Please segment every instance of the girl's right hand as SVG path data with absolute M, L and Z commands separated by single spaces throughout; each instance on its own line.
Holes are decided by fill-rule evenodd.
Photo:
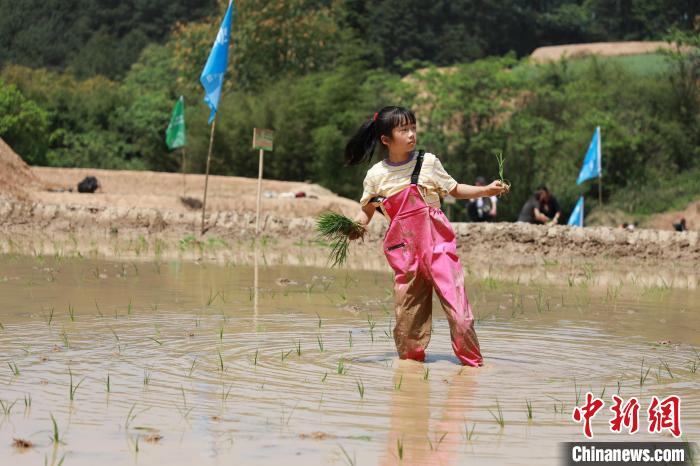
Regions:
M 361 223 L 362 229 L 360 232 L 351 232 L 348 236 L 349 240 L 354 240 L 358 239 L 363 238 L 367 230 L 367 225 L 362 225 Z
M 508 191 L 510 187 L 509 185 L 505 184 L 499 180 L 492 181 L 492 183 L 485 187 L 485 196 L 483 197 L 490 196 L 498 196 Z

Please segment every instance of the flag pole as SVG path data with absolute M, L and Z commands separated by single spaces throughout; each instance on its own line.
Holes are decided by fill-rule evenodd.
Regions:
M 186 151 L 185 147 L 183 146 L 181 150 L 181 166 L 183 178 L 183 196 L 185 195 L 186 191 L 186 174 L 185 163 L 186 155 L 185 151 Z
M 206 206 L 208 183 L 208 179 L 210 168 L 210 162 L 213 144 L 215 128 L 216 118 L 215 118 L 212 123 L 208 153 L 206 165 L 206 170 L 204 191 L 203 200 L 202 212 L 201 229 L 201 234 L 203 235 L 205 231 L 205 220 Z

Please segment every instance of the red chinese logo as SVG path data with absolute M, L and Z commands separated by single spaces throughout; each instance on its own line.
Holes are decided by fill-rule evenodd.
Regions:
M 657 396 L 652 396 L 647 412 L 648 418 L 648 433 L 660 433 L 667 429 L 676 439 L 682 435 L 680 416 L 681 398 L 672 394 L 660 401 Z M 617 395 L 612 395 L 613 403 L 609 410 L 614 414 L 608 423 L 612 433 L 621 433 L 625 428 L 630 435 L 639 431 L 639 419 L 640 403 L 636 397 L 632 397 L 626 401 Z M 573 420 L 578 423 L 583 423 L 583 433 L 588 439 L 593 438 L 592 425 L 592 420 L 605 404 L 603 400 L 594 396 L 591 392 L 587 392 L 584 406 L 574 408 L 572 415 Z
M 591 420 L 604 405 L 604 402 L 600 399 L 594 397 L 592 393 L 588 392 L 586 395 L 586 403 L 582 408 L 576 407 L 573 412 L 572 415 L 574 422 L 580 423 L 583 419 L 584 425 L 584 434 L 588 439 L 593 437 L 591 426 Z
M 623 399 L 616 395 L 613 395 L 612 398 L 614 403 L 610 410 L 615 414 L 614 418 L 610 421 L 610 430 L 616 433 L 620 433 L 623 426 L 627 429 L 629 434 L 633 434 L 637 432 L 639 427 L 639 403 L 636 397 L 631 398 L 623 405 Z
M 661 432 L 665 429 L 669 430 L 673 436 L 677 438 L 681 436 L 680 421 L 680 407 L 681 401 L 678 396 L 670 396 L 661 401 L 655 396 L 653 396 L 647 412 L 649 425 L 648 429 L 650 433 Z

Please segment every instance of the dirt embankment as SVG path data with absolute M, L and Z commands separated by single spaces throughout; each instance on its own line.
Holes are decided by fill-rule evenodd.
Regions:
M 568 44 L 564 45 L 540 47 L 534 50 L 530 56 L 531 61 L 538 63 L 543 63 L 560 60 L 564 58 L 580 58 L 591 55 L 604 56 L 612 56 L 635 55 L 654 53 L 660 50 L 671 50 L 676 48 L 676 46 L 667 42 L 651 41 L 630 41 L 628 42 L 608 42 L 577 44 Z
M 28 192 L 32 189 L 41 189 L 42 187 L 38 177 L 34 174 L 29 166 L 0 138 L 0 197 L 11 198 L 25 200 L 29 198 Z
M 181 197 L 202 198 L 204 176 L 168 173 L 29 167 L 0 140 L 0 154 L 3 158 L 0 188 L 0 241 L 33 244 L 39 241 L 52 242 L 69 239 L 97 245 L 107 245 L 117 236 L 121 238 L 156 237 L 177 242 L 186 236 L 200 237 L 201 209 L 194 209 L 182 202 Z M 508 264 L 528 264 L 547 258 L 601 258 L 700 263 L 700 242 L 697 232 L 677 232 L 646 229 L 632 231 L 604 227 L 572 228 L 564 226 L 549 227 L 510 223 L 454 224 L 461 251 L 473 257 L 485 257 Z M 340 197 L 316 184 L 264 180 L 261 223 L 263 234 L 274 240 L 275 247 L 283 252 L 294 244 L 315 239 L 314 218 L 323 211 L 332 210 L 352 216 L 360 209 L 358 202 Z M 254 235 L 257 180 L 238 177 L 211 176 L 209 182 L 205 239 L 215 237 L 237 241 L 249 241 Z M 378 215 L 364 245 L 356 247 L 360 253 L 382 258 L 381 241 L 387 222 Z M 82 194 L 75 191 L 77 183 L 87 175 L 97 176 L 102 188 L 96 194 Z M 109 256 L 109 246 L 100 249 Z
M 54 186 L 71 181 L 75 183 L 87 174 L 94 174 L 102 183 L 102 193 L 90 194 L 63 192 L 30 191 L 31 200 L 0 200 L 0 227 L 5 235 L 29 238 L 79 236 L 100 242 L 115 234 L 123 237 L 156 235 L 177 240 L 187 235 L 199 235 L 202 210 L 191 210 L 179 201 L 182 190 L 182 175 L 161 173 L 37 168 L 36 172 L 40 180 Z M 574 228 L 563 226 L 549 227 L 512 223 L 474 224 L 462 223 L 455 226 L 461 250 L 467 254 L 493 258 L 510 263 L 527 263 L 547 258 L 591 258 L 661 260 L 687 262 L 700 261 L 700 243 L 697 232 L 677 232 L 646 229 L 631 231 L 606 227 Z M 274 238 L 281 250 L 300 240 L 312 240 L 314 236 L 314 218 L 323 211 L 333 210 L 352 215 L 360 208 L 356 202 L 338 196 L 314 184 L 265 181 L 262 188 L 272 197 L 263 199 L 261 223 L 265 235 Z M 246 241 L 254 236 L 256 180 L 232 177 L 213 177 L 210 181 L 206 236 Z M 365 247 L 368 254 L 381 254 L 380 242 L 387 223 L 381 218 L 373 222 Z M 186 182 L 188 194 L 195 195 L 203 185 L 202 175 L 188 175 Z M 283 192 L 289 195 L 302 191 L 307 195 L 303 198 L 282 197 Z

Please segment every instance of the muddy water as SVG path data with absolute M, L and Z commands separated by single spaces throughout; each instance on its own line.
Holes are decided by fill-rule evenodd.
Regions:
M 700 437 L 700 360 L 693 348 L 700 348 L 700 291 L 659 286 L 591 286 L 581 280 L 553 286 L 468 277 L 467 285 L 487 366 L 480 369 L 463 369 L 452 354 L 447 324 L 436 300 L 433 335 L 426 364 L 397 360 L 391 336 L 393 309 L 390 274 L 269 265 L 261 257 L 257 268 L 173 262 L 116 262 L 0 256 L 0 401 L 0 463 L 5 464 L 57 464 L 64 458 L 64 465 L 125 464 L 311 464 L 559 464 L 558 442 L 582 440 L 582 426 L 571 421 L 572 409 L 588 390 L 604 398 L 607 406 L 592 422 L 596 440 L 672 439 L 669 434 L 613 434 L 608 430 L 610 395 L 641 398 L 641 430 L 646 432 L 646 410 L 651 396 L 680 395 L 683 436 L 694 442 Z M 32 441 L 35 447 L 22 451 L 12 446 L 13 437 Z M 54 416 L 60 442 L 52 442 Z M 532 419 L 528 419 L 527 401 L 532 404 Z M 501 408 L 503 427 L 496 422 Z

